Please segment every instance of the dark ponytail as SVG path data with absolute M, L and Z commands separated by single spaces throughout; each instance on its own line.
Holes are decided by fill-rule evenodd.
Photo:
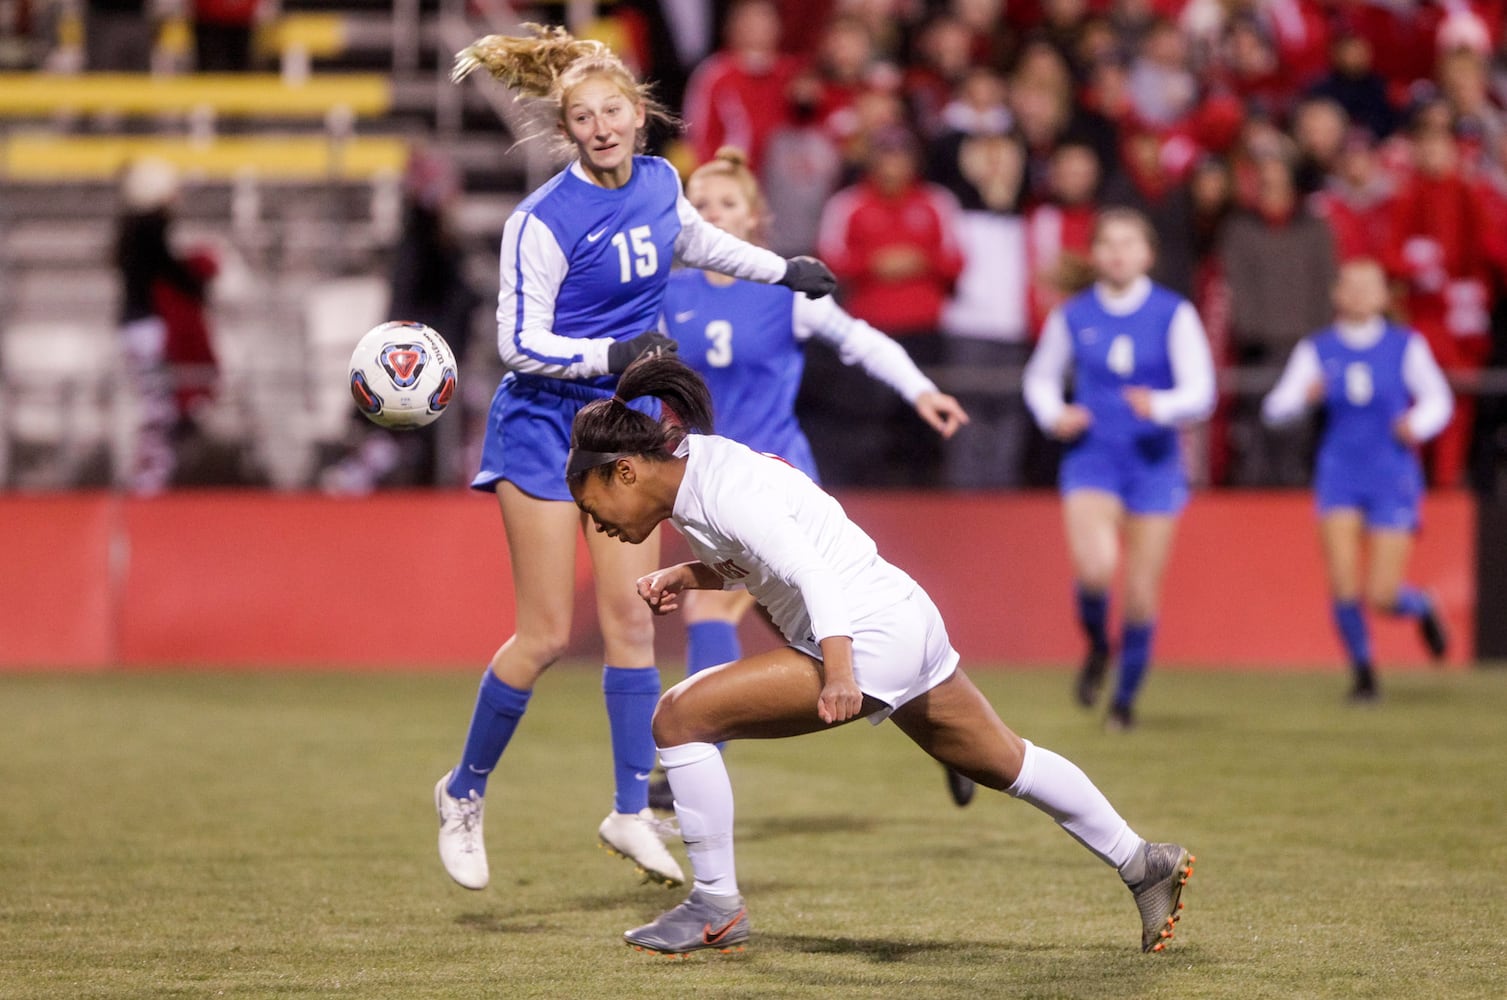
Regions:
M 614 397 L 591 402 L 577 413 L 572 424 L 571 451 L 566 478 L 573 493 L 593 469 L 604 479 L 609 478 L 615 458 L 632 456 L 659 459 L 666 458 L 689 432 L 713 432 L 713 412 L 710 392 L 698 372 L 668 353 L 641 356 L 621 374 Z M 663 406 L 658 420 L 625 404 L 642 397 L 656 398 Z

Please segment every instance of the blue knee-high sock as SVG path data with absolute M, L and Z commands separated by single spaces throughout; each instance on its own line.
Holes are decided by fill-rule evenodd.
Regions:
M 707 668 L 735 661 L 740 658 L 741 650 L 736 623 L 723 621 L 709 620 L 692 623 L 688 626 L 687 661 L 687 676 L 691 676 Z
M 1080 585 L 1076 588 L 1076 599 L 1079 622 L 1094 651 L 1104 653 L 1108 651 L 1107 623 L 1109 598 L 1106 591 L 1091 591 Z
M 1151 647 L 1155 629 L 1155 622 L 1135 623 L 1126 622 L 1122 630 L 1119 668 L 1114 703 L 1117 707 L 1128 707 L 1133 703 L 1149 663 Z
M 453 797 L 465 799 L 473 792 L 484 797 L 488 778 L 512 736 L 525 711 L 532 692 L 515 688 L 502 681 L 489 667 L 479 686 L 477 700 L 460 763 L 455 769 L 447 786 L 448 793 Z
M 647 807 L 648 779 L 656 760 L 656 750 L 652 732 L 652 718 L 660 693 L 660 675 L 655 667 L 633 669 L 604 666 L 602 682 L 610 728 L 614 762 L 615 790 L 615 811 L 622 813 L 637 813 Z
M 1369 672 L 1371 665 L 1371 652 L 1368 631 L 1360 603 L 1355 600 L 1334 600 L 1333 605 L 1334 620 L 1354 669 L 1361 673 Z
M 1415 587 L 1408 585 L 1403 585 L 1398 592 L 1396 602 L 1390 610 L 1391 615 L 1414 618 L 1422 618 L 1430 612 L 1432 606 L 1431 602 L 1424 592 Z

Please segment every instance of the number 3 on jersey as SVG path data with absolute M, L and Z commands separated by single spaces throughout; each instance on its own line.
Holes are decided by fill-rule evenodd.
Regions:
M 642 225 L 631 228 L 626 234 L 621 232 L 614 234 L 611 241 L 619 254 L 621 282 L 628 283 L 635 274 L 641 278 L 649 277 L 657 271 L 658 263 L 657 249 L 652 241 L 652 234 L 650 226 Z
M 1132 338 L 1126 334 L 1119 334 L 1114 337 L 1107 352 L 1105 364 L 1109 371 L 1123 378 L 1129 378 L 1133 372 L 1135 364 L 1134 351 L 1134 344 Z
M 716 320 L 706 324 L 705 333 L 709 345 L 706 355 L 706 361 L 711 367 L 720 368 L 730 366 L 733 356 L 731 340 L 733 330 L 732 326 L 727 320 Z

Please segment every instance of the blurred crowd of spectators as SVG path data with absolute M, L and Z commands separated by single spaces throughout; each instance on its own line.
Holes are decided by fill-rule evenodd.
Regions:
M 1297 485 L 1307 481 L 1314 428 L 1277 432 L 1261 427 L 1256 404 L 1297 340 L 1330 320 L 1329 287 L 1338 262 L 1374 256 L 1394 279 L 1396 316 L 1420 330 L 1460 391 L 1454 422 L 1425 455 L 1432 484 L 1495 489 L 1507 465 L 1507 396 L 1492 375 L 1507 375 L 1507 5 L 1495 0 L 736 0 L 617 0 L 593 28 L 681 108 L 686 134 L 666 148 L 688 170 L 726 143 L 744 147 L 763 180 L 772 217 L 767 239 L 780 254 L 819 253 L 839 275 L 844 306 L 898 339 L 968 405 L 975 421 L 944 450 L 887 391 L 813 346 L 802 414 L 832 484 L 1049 485 L 1056 452 L 1035 430 L 1015 389 L 1045 313 L 1092 279 L 1086 253 L 1095 212 L 1104 205 L 1132 206 L 1149 216 L 1160 242 L 1154 278 L 1194 301 L 1222 370 L 1222 405 L 1191 443 L 1200 480 L 1214 484 Z M 92 69 L 144 65 L 151 5 L 143 0 L 89 0 L 84 8 Z M 258 0 L 188 0 L 205 68 L 242 68 Z M 37 21 L 37 0 L 0 0 L 0 26 L 10 35 Z
M 1312 429 L 1275 435 L 1256 420 L 1256 399 L 1299 338 L 1329 322 L 1329 288 L 1337 263 L 1362 255 L 1379 259 L 1394 280 L 1396 313 L 1424 333 L 1443 367 L 1465 388 L 1474 372 L 1507 360 L 1507 311 L 1498 307 L 1507 273 L 1507 69 L 1502 4 L 1453 0 L 742 0 L 729 6 L 717 27 L 722 47 L 695 65 L 684 84 L 687 160 L 703 161 L 725 142 L 745 147 L 763 178 L 774 217 L 769 239 L 781 254 L 817 252 L 839 273 L 846 308 L 904 341 L 921 363 L 1009 370 L 1023 362 L 1046 311 L 1090 280 L 1086 254 L 1093 215 L 1101 205 L 1130 205 L 1150 217 L 1161 243 L 1154 277 L 1196 303 L 1225 376 L 1224 402 L 1198 448 L 1202 478 L 1214 483 L 1293 485 L 1307 481 Z M 1041 481 L 1051 476 L 1020 403 L 1008 393 L 960 393 L 980 418 L 946 454 L 908 465 L 921 480 L 977 487 Z M 855 417 L 889 408 L 883 392 L 812 357 L 824 390 L 802 400 L 833 482 L 864 481 L 873 474 L 874 436 L 852 426 Z M 1483 476 L 1496 465 L 1498 415 L 1495 397 L 1465 393 L 1452 425 L 1426 456 L 1434 485 L 1462 485 L 1475 458 Z M 679 91 L 675 70 L 652 45 L 637 50 L 645 72 Z M 627 4 L 618 43 L 658 33 L 632 30 L 645 5 Z

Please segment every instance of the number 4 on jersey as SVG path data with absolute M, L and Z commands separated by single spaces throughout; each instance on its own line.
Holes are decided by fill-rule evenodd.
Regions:
M 1133 339 L 1128 334 L 1119 334 L 1114 337 L 1108 350 L 1105 363 L 1109 371 L 1123 378 L 1131 377 L 1135 364 Z

